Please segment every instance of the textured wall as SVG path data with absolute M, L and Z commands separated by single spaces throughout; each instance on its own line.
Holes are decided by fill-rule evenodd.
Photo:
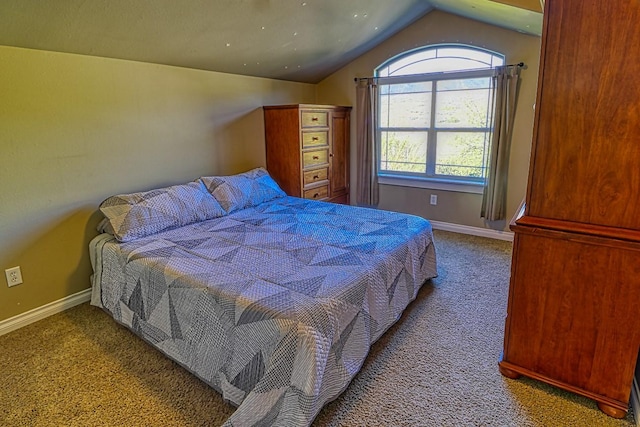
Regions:
M 9 267 L 21 265 L 24 284 L 8 289 L 3 274 L 0 280 L 0 321 L 88 288 L 91 271 L 87 246 L 101 217 L 97 212 L 98 204 L 111 194 L 144 190 L 193 180 L 201 175 L 233 173 L 265 164 L 262 105 L 299 102 L 315 102 L 315 86 L 311 85 L 135 62 L 0 46 L 0 177 L 0 272 Z
M 354 77 L 372 76 L 375 68 L 387 60 L 403 52 L 426 45 L 444 43 L 458 43 L 477 46 L 505 54 L 507 63 L 525 62 L 529 68 L 524 71 L 514 132 L 510 164 L 508 197 L 508 217 L 512 216 L 525 195 L 528 176 L 529 158 L 532 138 L 533 120 L 540 51 L 540 38 L 526 35 L 435 10 L 321 82 L 318 86 L 318 102 L 323 103 L 333 102 L 355 106 L 355 92 Z M 438 190 L 382 185 L 380 193 L 380 207 L 419 215 L 429 219 L 477 227 L 486 227 L 500 230 L 506 229 L 508 221 L 486 224 L 480 213 L 482 195 Z M 352 118 L 351 182 L 351 194 L 355 195 L 356 160 L 355 137 L 355 110 Z M 429 203 L 429 194 L 438 194 L 438 205 L 432 207 Z

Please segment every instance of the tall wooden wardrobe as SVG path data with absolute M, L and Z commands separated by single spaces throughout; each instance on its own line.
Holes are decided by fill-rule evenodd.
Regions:
M 515 236 L 503 355 L 498 367 L 505 376 L 513 378 L 524 375 L 594 399 L 605 414 L 620 418 L 626 415 L 640 342 L 640 24 L 640 2 L 623 0 L 546 0 L 534 134 L 525 209 L 512 226 Z
M 270 174 L 286 193 L 293 196 L 345 204 L 349 204 L 350 107 L 306 104 L 263 106 L 265 124 L 266 166 Z

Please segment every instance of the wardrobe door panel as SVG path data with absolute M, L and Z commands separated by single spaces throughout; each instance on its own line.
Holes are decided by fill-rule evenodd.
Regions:
M 348 111 L 334 111 L 332 117 L 332 137 L 330 174 L 331 198 L 337 198 L 341 197 L 345 200 L 341 203 L 348 203 L 348 197 L 344 199 L 344 196 L 348 195 L 349 179 L 349 143 L 350 123 Z
M 640 203 L 635 203 L 640 197 L 640 85 L 637 80 L 640 70 L 640 2 L 616 1 L 562 1 L 554 0 L 547 5 L 548 30 L 546 35 L 540 95 L 536 107 L 539 111 L 529 204 L 529 215 L 533 216 L 640 230 Z

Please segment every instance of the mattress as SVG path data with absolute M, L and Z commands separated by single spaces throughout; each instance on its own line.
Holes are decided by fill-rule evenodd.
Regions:
M 301 199 L 286 196 L 217 218 L 199 222 L 121 244 L 108 234 L 99 235 L 90 244 L 93 277 L 92 304 L 101 307 L 121 323 L 221 393 L 225 400 L 238 407 L 224 426 L 247 426 L 258 425 L 301 426 L 310 425 L 322 407 L 341 393 L 360 369 L 372 344 L 395 322 L 426 280 L 436 276 L 436 254 L 429 222 L 416 216 Z

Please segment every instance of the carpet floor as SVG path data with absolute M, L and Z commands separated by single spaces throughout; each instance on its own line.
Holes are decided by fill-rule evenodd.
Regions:
M 423 286 L 416 300 L 409 306 L 400 320 L 373 347 L 361 370 L 344 393 L 320 411 L 312 426 L 581 426 L 635 426 L 632 414 L 621 420 L 611 418 L 599 411 L 593 401 L 526 378 L 511 380 L 500 376 L 497 364 L 502 349 L 510 267 L 511 243 L 439 231 L 435 231 L 439 276 Z M 0 426 L 132 426 L 219 426 L 233 413 L 234 407 L 224 402 L 219 394 L 115 322 L 101 310 L 85 303 L 0 337 Z

